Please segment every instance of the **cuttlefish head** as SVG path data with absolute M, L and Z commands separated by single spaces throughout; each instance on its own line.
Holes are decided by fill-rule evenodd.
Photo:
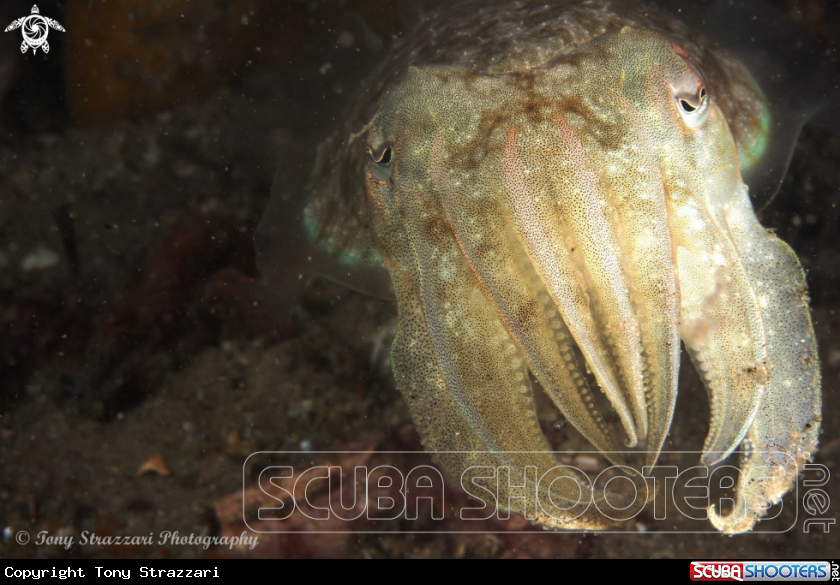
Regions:
M 367 128 L 368 198 L 374 234 L 393 281 L 401 315 L 391 357 L 395 375 L 426 444 L 452 474 L 502 465 L 540 490 L 549 489 L 550 509 L 535 507 L 538 521 L 553 526 L 596 528 L 636 513 L 639 507 L 590 496 L 581 475 L 554 459 L 539 425 L 531 384 L 532 374 L 568 421 L 618 466 L 625 463 L 616 439 L 631 447 L 642 443 L 653 466 L 669 430 L 676 399 L 681 339 L 690 352 L 709 393 L 712 418 L 701 461 L 708 466 L 723 460 L 747 437 L 754 453 L 769 445 L 790 455 L 791 464 L 750 454 L 741 464 L 744 474 L 759 465 L 776 479 L 759 496 L 743 491 L 730 517 L 712 516 L 720 530 L 745 531 L 788 488 L 803 455 L 816 441 L 813 427 L 802 422 L 819 410 L 819 378 L 801 268 L 791 250 L 759 226 L 740 176 L 737 149 L 726 120 L 698 66 L 683 48 L 654 32 L 625 28 L 570 49 L 544 64 L 521 71 L 488 73 L 443 66 L 410 67 L 388 88 Z M 773 410 L 785 405 L 798 414 L 778 423 Z M 604 409 L 612 409 L 621 424 L 616 430 L 605 424 Z M 810 345 L 811 363 L 802 365 L 803 345 Z

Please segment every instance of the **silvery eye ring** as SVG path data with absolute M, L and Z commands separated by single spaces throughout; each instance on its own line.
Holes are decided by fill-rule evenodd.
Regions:
M 673 86 L 675 105 L 685 124 L 691 128 L 696 128 L 703 124 L 708 117 L 709 109 L 709 96 L 704 77 L 697 67 L 685 55 L 683 58 L 691 70 L 678 79 Z
M 372 175 L 379 181 L 387 181 L 393 176 L 394 149 L 390 144 L 386 144 L 375 150 L 368 148 L 368 153 L 371 159 L 369 163 L 369 167 Z
M 700 126 L 705 120 L 708 114 L 709 98 L 708 93 L 705 87 L 701 86 L 699 90 L 695 93 L 691 94 L 679 92 L 674 95 L 675 104 L 687 126 L 694 128 Z

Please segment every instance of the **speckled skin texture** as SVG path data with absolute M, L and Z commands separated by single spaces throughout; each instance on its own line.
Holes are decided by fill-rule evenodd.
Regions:
M 594 394 L 598 386 L 619 418 L 625 444 L 646 446 L 646 465 L 653 465 L 668 433 L 677 396 L 680 342 L 689 350 L 708 390 L 712 416 L 701 462 L 713 466 L 741 446 L 741 470 L 736 507 L 725 517 L 710 509 L 710 520 L 721 532 L 746 532 L 789 488 L 816 448 L 821 411 L 820 374 L 804 276 L 793 251 L 758 223 L 740 172 L 759 157 L 766 121 L 762 95 L 744 68 L 676 21 L 641 4 L 618 2 L 467 2 L 434 15 L 393 52 L 321 148 L 304 217 L 322 270 L 362 289 L 385 295 L 386 269 L 399 306 L 399 327 L 392 351 L 394 373 L 426 445 L 451 475 L 495 486 L 485 468 L 510 468 L 512 486 L 526 481 L 528 497 L 504 502 L 525 492 L 502 490 L 500 503 L 550 528 L 603 529 L 633 516 L 645 497 L 626 507 L 618 494 L 590 493 L 575 470 L 558 465 L 538 425 L 531 385 L 532 374 L 566 418 L 614 463 L 622 464 L 617 429 L 608 428 Z
M 740 153 L 747 154 L 760 138 L 762 109 L 749 73 L 738 63 L 679 21 L 647 4 L 636 2 L 617 2 L 602 0 L 556 0 L 545 2 L 535 0 L 511 2 L 491 1 L 458 2 L 431 14 L 417 26 L 413 33 L 392 48 L 389 56 L 363 84 L 359 92 L 352 97 L 332 136 L 320 146 L 310 185 L 311 196 L 307 201 L 307 214 L 319 224 L 321 240 L 329 240 L 330 249 L 353 249 L 371 253 L 373 245 L 369 232 L 364 179 L 365 148 L 357 142 L 386 88 L 411 65 L 451 65 L 477 72 L 500 73 L 519 71 L 544 64 L 562 52 L 607 32 L 629 25 L 657 31 L 680 43 L 702 70 L 707 83 L 715 92 L 717 105 L 726 116 Z M 367 282 L 359 282 L 357 288 L 365 287 Z

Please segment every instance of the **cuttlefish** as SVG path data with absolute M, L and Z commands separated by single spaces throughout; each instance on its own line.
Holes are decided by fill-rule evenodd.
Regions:
M 817 448 L 821 409 L 820 371 L 804 273 L 793 250 L 758 222 L 747 184 L 768 159 L 777 126 L 771 102 L 743 63 L 671 16 L 650 6 L 622 1 L 497 0 L 455 3 L 428 17 L 392 53 L 355 98 L 333 136 L 321 145 L 310 184 L 299 198 L 275 194 L 256 235 L 262 270 L 281 295 L 293 298 L 301 271 L 319 272 L 362 291 L 396 300 L 400 317 L 391 352 L 392 370 L 424 443 L 451 476 L 482 487 L 498 504 L 549 528 L 606 529 L 634 516 L 648 499 L 594 489 L 580 472 L 556 459 L 539 425 L 532 384 L 535 379 L 567 420 L 615 465 L 624 466 L 627 448 L 644 448 L 646 466 L 653 467 L 669 432 L 676 403 L 682 346 L 688 351 L 709 395 L 711 419 L 700 462 L 709 467 L 740 451 L 740 472 L 734 506 L 727 513 L 710 506 L 709 519 L 720 532 L 747 532 L 790 488 Z

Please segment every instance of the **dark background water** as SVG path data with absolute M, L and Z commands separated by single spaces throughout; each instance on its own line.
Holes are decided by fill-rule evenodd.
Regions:
M 67 33 L 49 32 L 50 52 L 20 55 L 20 31 L 0 35 L 0 523 L 0 555 L 5 557 L 82 556 L 545 556 L 815 557 L 837 554 L 837 534 L 804 534 L 800 526 L 782 534 L 750 534 L 731 540 L 715 534 L 678 536 L 642 534 L 651 523 L 646 511 L 624 534 L 599 536 L 560 534 L 264 536 L 255 550 L 164 546 L 80 547 L 18 546 L 13 537 L 18 530 L 59 534 L 141 535 L 168 530 L 204 535 L 234 534 L 241 530 L 242 464 L 255 450 L 422 449 L 388 367 L 387 351 L 395 326 L 395 307 L 314 277 L 289 323 L 268 312 L 250 238 L 266 204 L 276 167 L 311 164 L 315 146 L 368 71 L 412 22 L 418 2 L 220 0 L 128 0 L 104 4 L 96 0 L 39 2 L 41 13 L 61 21 Z M 817 461 L 835 471 L 840 455 L 837 384 L 840 379 L 840 238 L 840 138 L 824 128 L 806 128 L 776 202 L 761 219 L 794 247 L 808 272 L 824 377 L 824 432 Z M 840 7 L 824 0 L 773 1 L 832 62 L 840 27 Z M 685 367 L 670 448 L 699 449 L 708 424 L 708 406 L 690 367 Z M 29 14 L 30 1 L 11 0 L 0 5 L 0 23 Z M 550 438 L 566 449 L 583 445 L 574 431 L 562 426 Z M 840 499 L 834 482 L 826 489 L 836 503 Z

